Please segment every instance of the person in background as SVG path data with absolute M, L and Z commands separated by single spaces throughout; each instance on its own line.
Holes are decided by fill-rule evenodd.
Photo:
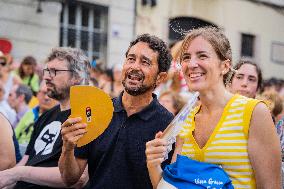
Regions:
M 11 90 L 8 98 L 8 102 L 11 108 L 13 108 L 16 112 L 16 119 L 12 124 L 13 128 L 16 128 L 19 122 L 25 114 L 25 113 L 29 111 L 30 109 L 28 105 L 33 95 L 31 89 L 27 86 L 23 84 L 18 84 L 20 85 L 14 85 Z
M 156 86 L 160 84 L 166 77 L 171 61 L 171 56 L 165 43 L 160 39 L 147 33 L 138 37 L 131 42 L 127 51 L 122 71 L 122 82 L 125 90 L 118 97 L 113 99 L 114 110 L 112 120 L 102 135 L 88 144 L 80 148 L 76 148 L 77 141 L 84 135 L 86 124 L 82 122 L 82 118 L 69 118 L 62 126 L 63 147 L 59 163 L 60 172 L 65 183 L 69 186 L 77 182 L 88 163 L 88 167 L 90 180 L 90 188 L 119 189 L 125 188 L 130 189 L 148 189 L 152 188 L 146 167 L 145 146 L 146 141 L 154 137 L 156 132 L 164 130 L 173 118 L 173 115 L 164 108 L 158 101 L 156 96 L 153 92 Z
M 276 123 L 280 120 L 276 119 L 281 112 L 282 112 L 283 108 L 283 101 L 279 95 L 275 90 L 268 90 L 266 91 L 265 91 L 256 97 L 258 99 L 263 100 L 268 103 L 267 104 L 271 112 L 271 113 L 274 123 Z
M 93 85 L 107 92 L 108 93 L 107 89 L 105 90 L 112 80 L 113 76 L 112 75 L 112 70 L 110 69 L 105 69 L 104 66 L 105 63 L 101 60 L 95 60 L 91 63 L 90 74 L 90 79 Z
M 11 168 L 15 166 L 16 162 L 15 150 L 13 142 L 13 135 L 14 135 L 12 127 L 9 122 L 1 112 L 0 115 L 0 130 L 1 128 L 0 137 L 0 171 Z
M 160 95 L 166 91 L 170 90 L 174 92 L 179 93 L 181 89 L 181 87 L 179 77 L 179 72 L 172 67 L 171 67 L 168 72 L 167 78 L 158 86 L 157 87 L 154 92 L 159 98 L 160 96 Z
M 10 106 L 7 101 L 8 100 L 4 100 L 5 90 L 4 86 L 2 81 L 0 79 L 0 113 L 1 113 L 7 118 L 10 123 L 14 123 L 16 119 L 16 111 L 10 107 Z
M 246 188 L 260 188 L 279 189 L 281 186 L 281 164 L 280 145 L 269 109 L 263 102 L 236 94 L 235 95 L 226 90 L 224 82 L 224 77 L 230 70 L 232 59 L 230 44 L 227 38 L 219 29 L 211 27 L 203 27 L 205 28 L 194 29 L 186 35 L 181 50 L 180 62 L 184 76 L 190 90 L 199 92 L 200 105 L 193 109 L 188 115 L 176 140 L 176 146 L 173 158 L 174 163 L 179 154 L 200 162 L 204 162 L 219 165 L 227 174 L 231 180 L 235 189 Z M 163 162 L 166 151 L 167 141 L 161 138 L 163 132 L 158 132 L 154 140 L 147 142 L 146 146 L 147 166 L 154 189 L 159 185 L 166 185 L 166 181 L 162 177 L 162 170 L 160 164 Z M 183 175 L 177 175 L 177 180 Z M 202 173 L 197 173 L 196 178 Z M 257 81 L 254 88 L 257 89 Z M 189 170 L 193 167 L 187 167 Z
M 70 104 L 70 87 L 78 84 L 88 85 L 89 79 L 89 75 L 88 71 L 89 67 L 89 63 L 88 59 L 82 51 L 78 49 L 63 47 L 57 47 L 59 48 L 54 48 L 47 58 L 45 69 L 43 71 L 43 75 L 47 88 L 47 95 L 51 98 L 57 100 L 60 104 L 45 112 L 39 117 L 34 126 L 34 130 L 24 156 L 17 166 L 0 172 L 0 188 L 13 185 L 14 189 L 33 188 L 47 189 L 48 188 L 64 188 L 66 187 L 62 180 L 58 167 L 58 160 L 61 153 L 62 142 L 62 138 L 60 134 L 61 124 L 71 115 Z M 84 177 L 84 175 L 77 186 L 80 187 L 84 184 L 88 177 Z
M 241 60 L 233 67 L 234 71 L 229 83 L 228 84 L 229 89 L 233 94 L 237 93 L 244 96 L 251 98 L 255 98 L 257 94 L 257 92 L 261 91 L 263 81 L 262 80 L 262 73 L 260 67 L 256 64 L 250 61 L 242 60 Z
M 185 104 L 185 102 L 184 100 L 179 94 L 172 91 L 165 91 L 160 95 L 159 100 L 160 104 L 162 105 L 169 111 L 174 115 L 177 115 L 182 108 Z
M 122 84 L 122 65 L 120 64 L 116 64 L 113 68 L 112 70 L 113 74 L 113 80 L 110 87 L 111 87 L 110 90 L 110 96 L 113 97 L 118 97 L 121 92 L 122 92 L 124 88 Z
M 12 62 L 8 60 L 11 60 L 11 57 L 10 59 L 6 56 L 0 51 L 0 82 L 1 80 L 4 87 L 5 94 L 4 96 L 4 100 L 7 100 L 9 95 L 10 91 L 14 85 L 19 84 L 21 83 L 21 79 L 16 75 L 11 72 L 11 67 L 10 69 Z
M 31 135 L 34 129 L 34 124 L 37 120 L 42 114 L 43 113 L 48 110 L 55 106 L 58 102 L 57 101 L 53 99 L 48 97 L 47 92 L 47 87 L 45 81 L 42 81 L 40 85 L 40 89 L 37 94 L 37 98 L 39 102 L 39 104 L 35 107 L 27 112 L 26 113 L 22 118 L 18 124 L 15 130 L 16 137 L 19 143 L 21 151 L 21 154 L 25 154 L 24 153 L 28 144 L 30 140 Z
M 18 74 L 21 79 L 23 83 L 30 87 L 35 97 L 39 89 L 39 76 L 35 73 L 36 69 L 37 63 L 34 57 L 30 56 L 28 56 L 24 58 L 21 63 L 18 70 Z
M 282 171 L 284 171 L 284 161 L 283 163 L 284 157 L 284 115 L 276 124 L 277 133 L 278 133 L 280 139 L 282 154 Z M 284 187 L 284 182 L 283 185 Z M 283 175 L 283 172 L 282 173 Z
M 89 72 L 90 72 L 90 81 L 92 86 L 94 86 L 99 87 L 100 85 L 101 75 L 102 77 L 103 72 L 102 65 L 102 61 L 97 60 L 93 60 L 91 64 Z
M 109 74 L 110 81 L 105 83 L 103 87 L 102 85 L 102 89 L 105 90 L 103 91 L 110 95 L 110 97 L 115 98 L 113 97 L 118 97 L 119 95 L 123 90 L 124 89 L 122 84 L 121 77 L 122 69 L 122 65 L 118 64 L 116 64 L 112 69 L 108 69 L 107 72 L 108 76 Z
M 171 53 L 173 57 L 173 59 L 171 67 L 174 71 L 173 80 L 173 90 L 177 91 L 178 90 L 174 88 L 180 87 L 179 88 L 181 95 L 188 95 L 189 92 L 188 87 L 184 78 L 183 74 L 180 70 L 179 58 L 180 54 L 180 49 L 182 44 L 182 40 L 178 41 L 173 44 L 172 45 L 171 49 Z
M 104 91 L 106 93 L 110 95 L 111 85 L 111 84 L 113 81 L 113 74 L 112 69 L 108 68 L 106 69 L 105 69 L 103 73 L 101 75 L 99 79 L 99 85 L 98 87 Z

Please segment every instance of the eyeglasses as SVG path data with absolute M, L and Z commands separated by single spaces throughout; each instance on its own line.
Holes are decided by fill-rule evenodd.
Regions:
M 73 70 L 69 70 L 59 69 L 50 69 L 46 68 L 44 69 L 43 70 L 43 75 L 49 74 L 50 77 L 55 77 L 57 74 L 57 72 L 65 72 L 63 71 L 73 72 Z

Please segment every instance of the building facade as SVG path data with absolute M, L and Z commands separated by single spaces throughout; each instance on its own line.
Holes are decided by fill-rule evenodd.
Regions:
M 43 0 L 0 0 L 0 39 L 6 39 L 10 41 L 13 47 L 11 53 L 16 61 L 20 61 L 25 55 L 34 55 L 39 62 L 43 62 L 45 57 L 52 47 L 59 46 L 69 46 L 81 48 L 85 51 L 91 61 L 95 59 L 101 59 L 109 69 L 115 64 L 122 64 L 125 51 L 130 41 L 137 35 L 143 33 L 149 33 L 154 34 L 162 38 L 170 44 L 182 38 L 183 34 L 196 26 L 212 25 L 223 29 L 230 40 L 233 52 L 233 62 L 237 61 L 242 57 L 250 59 L 259 64 L 263 71 L 264 78 L 275 77 L 284 78 L 284 0 L 162 0 Z
M 263 72 L 264 78 L 276 77 L 284 79 L 284 1 L 280 0 L 179 0 L 173 1 L 169 0 L 157 1 L 153 0 L 149 1 L 143 0 L 138 0 L 137 5 L 137 9 L 136 30 L 137 34 L 149 32 L 161 37 L 165 40 L 171 43 L 182 38 L 183 34 L 193 28 L 206 25 L 211 25 L 216 26 L 224 30 L 231 43 L 233 54 L 233 61 L 235 62 L 242 58 L 249 59 L 259 64 Z
M 20 61 L 25 55 L 32 55 L 36 57 L 39 62 L 42 62 L 52 47 L 59 46 L 68 46 L 80 48 L 84 50 L 91 61 L 95 59 L 100 59 L 104 62 L 106 67 L 111 67 L 115 64 L 122 64 L 124 58 L 124 54 L 130 42 L 134 38 L 135 8 L 135 1 L 131 0 L 82 0 L 82 1 L 68 0 L 0 0 L 0 39 L 6 39 L 10 41 L 13 47 L 11 53 L 16 61 Z

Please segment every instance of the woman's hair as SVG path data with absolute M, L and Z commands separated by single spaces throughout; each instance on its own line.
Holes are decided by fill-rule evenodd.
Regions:
M 32 66 L 33 74 L 35 71 L 37 63 L 34 57 L 30 56 L 26 56 L 22 61 L 19 68 L 19 75 L 21 79 L 22 77 L 22 79 L 26 76 L 24 72 L 23 67 L 25 65 L 30 65 Z
M 262 74 L 261 68 L 255 63 L 251 61 L 247 60 L 240 60 L 234 67 L 234 69 L 233 67 L 234 71 L 238 70 L 242 67 L 242 65 L 248 64 L 254 66 L 256 70 L 258 78 L 257 90 L 261 90 L 262 88 L 263 83 Z M 230 79 L 230 83 L 231 83 L 233 78 L 235 74 L 235 72 L 233 72 L 233 73 Z
M 215 27 L 209 26 L 191 30 L 191 31 L 186 35 L 181 47 L 180 56 L 180 62 L 182 62 L 182 58 L 184 53 L 188 48 L 191 42 L 196 38 L 200 36 L 209 42 L 212 46 L 216 53 L 218 57 L 221 61 L 230 60 L 228 61 L 232 62 L 232 53 L 230 44 L 228 39 L 221 30 Z M 225 74 L 224 77 L 228 76 L 228 74 Z M 228 78 L 224 78 L 224 81 L 228 80 L 226 79 Z
M 259 96 L 256 98 L 266 101 L 270 109 L 273 116 L 275 117 L 281 113 L 283 109 L 283 102 L 281 98 L 277 92 L 273 90 L 268 90 L 270 91 L 265 91 Z

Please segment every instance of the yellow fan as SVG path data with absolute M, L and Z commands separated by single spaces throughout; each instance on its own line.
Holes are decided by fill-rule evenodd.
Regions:
M 87 128 L 86 126 L 87 133 L 81 138 L 77 141 L 77 146 L 80 147 L 89 143 L 101 135 L 108 126 L 112 118 L 114 108 L 111 99 L 109 95 L 102 91 L 102 90 L 92 86 L 72 86 L 70 90 L 71 117 L 82 117 L 82 122 L 87 123 Z

